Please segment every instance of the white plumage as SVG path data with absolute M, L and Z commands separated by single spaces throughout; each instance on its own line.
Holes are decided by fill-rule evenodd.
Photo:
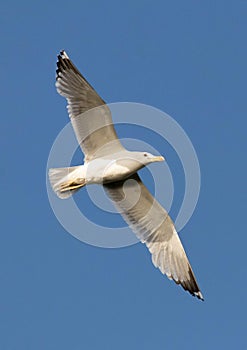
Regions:
M 115 131 L 110 111 L 106 104 L 81 74 L 63 50 L 58 57 L 56 83 L 57 91 L 67 99 L 70 119 L 80 146 L 85 155 L 84 165 L 66 168 L 50 169 L 49 176 L 52 188 L 61 199 L 67 198 L 82 187 L 93 183 L 102 184 L 123 217 L 142 243 L 145 243 L 152 255 L 153 264 L 164 274 L 195 296 L 203 300 L 202 296 L 190 264 L 173 223 L 167 212 L 154 198 L 142 182 L 137 173 L 138 170 L 152 162 L 165 160 L 160 156 L 155 156 L 146 152 L 130 152 L 123 147 Z

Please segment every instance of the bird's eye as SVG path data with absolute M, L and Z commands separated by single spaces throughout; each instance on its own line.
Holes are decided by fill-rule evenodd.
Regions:
M 147 153 L 144 153 L 144 157 L 147 157 Z

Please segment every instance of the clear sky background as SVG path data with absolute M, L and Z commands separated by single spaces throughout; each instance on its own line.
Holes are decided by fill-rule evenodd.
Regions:
M 247 60 L 246 37 L 247 1 L 231 1 L 69 1 L 13 1 L 1 4 L 1 190 L 0 295 L 0 350 L 26 349 L 74 349 L 247 349 L 246 332 L 246 247 L 247 243 L 246 222 L 246 64 Z M 63 229 L 50 208 L 46 190 L 46 163 L 50 148 L 57 134 L 68 121 L 65 102 L 57 93 L 54 87 L 56 56 L 61 49 L 66 49 L 84 75 L 107 102 L 129 101 L 145 103 L 160 108 L 177 120 L 192 140 L 201 165 L 202 183 L 199 201 L 194 216 L 180 233 L 205 298 L 204 303 L 189 295 L 154 268 L 147 250 L 141 243 L 128 248 L 116 249 L 103 249 L 84 244 L 74 238 Z M 173 157 L 167 145 L 162 151 L 173 171 Z M 177 191 L 171 214 L 176 214 L 182 198 Z M 76 198 L 84 203 L 83 191 Z M 178 177 L 176 189 L 183 186 Z

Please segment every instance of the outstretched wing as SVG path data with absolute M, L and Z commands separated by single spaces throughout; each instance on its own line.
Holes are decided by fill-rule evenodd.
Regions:
M 104 185 L 106 192 L 118 209 L 126 222 L 141 241 L 143 243 L 145 243 L 152 255 L 152 260 L 154 265 L 159 268 L 162 273 L 167 275 L 168 279 L 172 279 L 193 295 L 203 300 L 203 296 L 199 288 L 187 256 L 171 219 L 163 207 L 158 203 L 145 186 L 137 174 L 135 174 L 125 181 L 121 181 Z
M 109 108 L 93 88 L 80 73 L 68 56 L 65 51 L 61 51 L 58 57 L 56 76 L 56 85 L 58 93 L 66 98 L 68 103 L 68 112 L 78 141 L 86 157 L 86 160 L 90 160 L 99 156 L 102 156 L 112 152 L 113 146 L 115 152 L 120 151 L 124 149 L 119 140 L 113 125 L 111 114 Z

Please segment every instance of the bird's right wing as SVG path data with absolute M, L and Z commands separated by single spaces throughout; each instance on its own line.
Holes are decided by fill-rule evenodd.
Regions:
M 56 81 L 56 85 L 58 93 L 66 98 L 68 103 L 68 112 L 78 141 L 86 157 L 86 160 L 90 160 L 107 154 L 112 152 L 112 148 L 116 152 L 124 149 L 118 138 L 113 124 L 110 110 L 102 99 L 82 75 L 69 58 L 65 51 L 61 51 L 58 56 Z
M 202 294 L 200 291 L 190 264 L 178 235 L 171 219 L 163 207 L 158 203 L 145 186 L 136 173 L 126 180 L 107 184 L 104 185 L 106 192 L 130 227 L 143 244 L 144 242 L 152 255 L 152 260 L 154 265 L 159 268 L 162 273 L 167 275 L 168 279 L 172 279 L 193 295 L 203 300 Z

